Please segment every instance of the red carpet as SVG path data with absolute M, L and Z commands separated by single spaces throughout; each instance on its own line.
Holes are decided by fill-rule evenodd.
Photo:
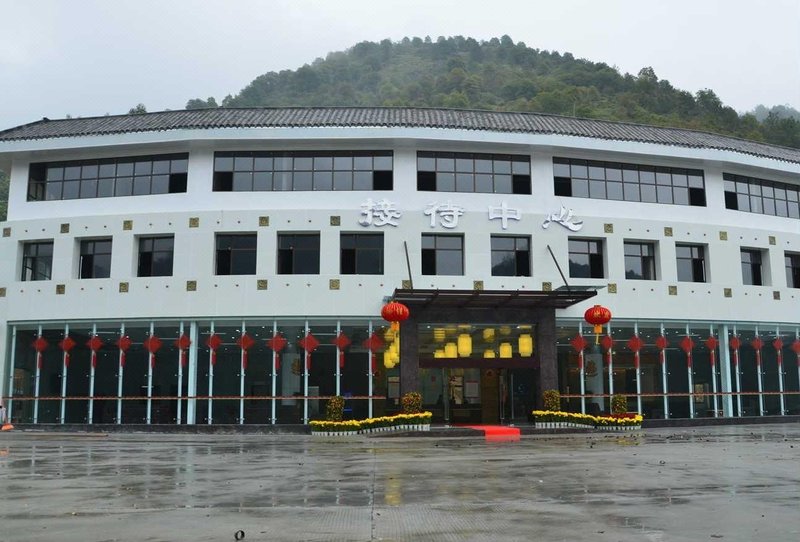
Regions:
M 466 425 L 470 428 L 484 431 L 486 441 L 491 442 L 501 442 L 520 441 L 520 430 L 514 427 L 491 425 Z

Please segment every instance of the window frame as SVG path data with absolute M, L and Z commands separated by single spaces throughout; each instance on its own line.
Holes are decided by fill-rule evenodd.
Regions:
M 765 279 L 764 257 L 765 255 L 763 249 L 748 247 L 740 247 L 740 259 L 743 285 L 750 286 L 764 286 L 768 285 Z M 745 254 L 750 257 L 748 261 L 745 261 Z M 750 280 L 748 283 L 748 277 Z
M 367 233 L 340 232 L 340 273 L 344 275 L 384 275 L 384 237 L 382 232 Z M 379 247 L 374 247 L 360 245 L 359 241 L 363 241 L 366 239 L 379 239 Z M 373 261 L 378 261 L 378 268 L 370 270 L 366 268 Z M 346 247 L 345 240 L 352 238 L 353 247 Z M 352 266 L 349 261 L 352 257 Z
M 723 173 L 724 204 L 726 209 L 791 219 L 800 219 L 800 186 L 787 183 L 728 173 Z
M 531 236 L 519 235 L 496 235 L 492 234 L 490 240 L 491 276 L 532 277 L 531 260 Z M 513 274 L 496 272 L 501 265 L 506 261 L 506 257 L 496 265 L 495 256 L 499 254 L 508 254 L 513 265 L 514 270 Z M 512 249 L 495 247 L 495 241 L 500 241 L 501 239 L 508 240 L 512 240 L 514 245 Z M 526 245 L 523 249 L 517 245 L 523 241 Z
M 685 282 L 704 283 L 708 282 L 708 275 L 706 261 L 707 261 L 706 252 L 706 245 L 693 243 L 676 243 L 676 256 L 677 278 L 678 282 Z M 691 278 L 681 278 L 681 261 L 688 261 L 689 269 L 691 272 Z M 686 248 L 690 249 L 690 257 L 685 257 L 680 255 L 680 248 Z M 698 280 L 698 273 L 701 275 Z
M 623 245 L 625 276 L 626 280 L 639 280 L 654 281 L 658 280 L 656 256 L 657 245 L 656 241 L 624 240 Z M 641 270 L 640 276 L 636 276 L 634 270 L 629 270 L 629 262 L 638 261 L 638 265 Z M 629 254 L 629 249 L 635 249 L 638 254 Z M 645 254 L 647 248 L 650 254 Z
M 154 277 L 173 276 L 174 266 L 174 235 L 147 235 L 147 236 L 138 236 L 137 277 Z M 153 273 L 154 269 L 157 265 L 155 255 L 158 254 L 168 254 L 168 262 L 169 273 Z M 170 243 L 169 249 L 156 249 L 155 245 L 157 241 L 164 241 L 169 239 Z M 149 262 L 143 262 L 143 255 L 149 254 Z M 151 247 L 148 251 L 142 246 L 150 243 Z M 143 269 L 148 270 L 143 275 Z
M 593 238 L 568 237 L 568 270 L 570 278 L 601 279 L 606 278 L 605 265 L 604 239 Z M 585 255 L 587 260 L 588 275 L 574 273 L 582 264 L 573 259 L 573 255 Z M 577 243 L 586 243 L 586 252 L 573 251 L 573 245 Z M 596 244 L 597 252 L 592 252 L 592 244 Z M 600 272 L 595 274 L 596 270 Z
M 785 251 L 784 254 L 786 274 L 787 286 L 789 288 L 800 288 L 800 253 Z
M 42 240 L 38 241 L 22 241 L 22 263 L 20 277 L 20 281 L 25 282 L 52 280 L 52 267 L 54 244 L 54 240 Z M 40 263 L 46 263 L 45 267 L 46 273 L 41 273 L 37 272 Z M 49 254 L 39 254 L 42 247 L 49 247 Z M 35 249 L 35 254 L 29 254 L 29 249 Z
M 111 271 L 113 248 L 113 238 L 109 237 L 102 238 L 80 239 L 79 252 L 78 280 L 111 278 Z M 108 251 L 102 251 L 98 252 L 98 244 L 102 249 L 107 242 Z M 97 269 L 106 269 L 108 274 L 98 274 Z M 107 261 L 107 266 L 104 267 L 97 261 Z
M 427 276 L 463 276 L 465 272 L 464 235 L 459 234 L 421 233 L 421 274 Z M 445 265 L 445 257 L 453 253 L 458 253 L 460 268 L 460 272 L 456 273 L 443 273 L 441 268 Z M 446 242 L 455 239 L 459 239 L 459 248 L 452 248 L 443 246 Z M 430 239 L 434 242 L 432 247 L 426 247 L 426 239 Z
M 321 248 L 321 237 L 319 232 L 285 232 L 277 235 L 277 243 L 276 274 L 281 275 L 320 275 Z M 297 248 L 293 246 L 286 247 L 282 246 L 284 241 L 289 241 L 294 240 L 295 244 L 298 238 L 309 239 L 315 238 L 316 243 L 310 247 L 303 247 Z M 301 257 L 308 254 L 312 254 L 310 271 L 303 270 L 299 270 L 298 262 Z
M 255 275 L 257 272 L 257 256 L 258 232 L 219 232 L 215 234 L 214 244 L 215 243 L 214 276 L 244 276 Z M 245 239 L 252 242 L 252 246 L 234 247 L 232 239 Z M 221 242 L 227 239 L 229 240 L 227 247 L 220 247 Z M 239 271 L 237 267 L 247 265 L 245 270 Z
M 512 195 L 532 195 L 532 171 L 530 155 L 431 151 L 418 151 L 416 163 L 417 169 L 417 191 L 424 192 L 480 193 Z

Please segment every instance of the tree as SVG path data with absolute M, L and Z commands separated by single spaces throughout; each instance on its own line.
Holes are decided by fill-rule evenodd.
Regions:
M 217 108 L 219 107 L 214 97 L 209 97 L 205 100 L 199 99 L 200 98 L 191 99 L 186 103 L 185 109 L 190 110 L 198 109 Z
M 147 113 L 147 110 L 145 105 L 141 103 L 139 103 L 128 111 L 128 114 L 142 114 Z

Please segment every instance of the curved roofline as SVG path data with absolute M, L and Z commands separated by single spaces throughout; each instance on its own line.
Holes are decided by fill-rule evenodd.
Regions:
M 199 130 L 216 128 L 391 127 L 454 129 L 506 133 L 552 134 L 599 139 L 670 145 L 681 147 L 718 149 L 800 164 L 800 149 L 781 146 L 700 130 L 617 121 L 528 112 L 420 107 L 384 106 L 369 107 L 353 106 L 313 106 L 305 107 L 209 108 L 186 110 L 168 110 L 155 112 L 99 116 L 52 120 L 48 118 L 0 131 L 0 142 L 67 138 L 128 133 L 157 132 L 182 129 Z

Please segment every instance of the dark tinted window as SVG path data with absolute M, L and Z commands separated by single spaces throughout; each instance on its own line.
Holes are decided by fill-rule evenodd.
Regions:
M 98 239 L 96 240 L 85 240 L 81 241 L 80 249 L 79 278 L 83 279 L 98 278 L 110 278 L 111 256 L 112 243 L 111 239 Z
M 165 276 L 171 276 L 173 271 L 174 236 L 162 236 L 160 237 L 141 237 L 139 240 L 139 254 L 137 276 L 142 277 Z
M 216 234 L 216 275 L 252 275 L 256 273 L 257 234 L 245 233 L 247 234 Z
M 320 264 L 320 237 L 318 233 L 312 234 L 278 234 L 278 253 L 277 270 L 278 274 L 319 274 Z

